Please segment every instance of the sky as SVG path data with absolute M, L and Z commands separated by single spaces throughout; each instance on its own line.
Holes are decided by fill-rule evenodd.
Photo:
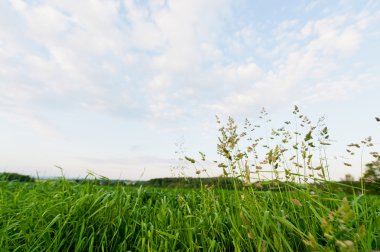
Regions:
M 359 178 L 362 164 L 356 157 L 351 168 L 342 165 L 343 161 L 337 157 L 346 155 L 345 145 L 373 136 L 375 151 L 380 149 L 380 124 L 373 119 L 380 114 L 380 1 L 366 1 L 198 0 L 80 0 L 0 0 L 0 171 L 15 172 L 43 177 L 59 176 L 61 166 L 66 177 L 84 177 L 90 171 L 114 179 L 148 179 L 156 177 L 175 176 L 181 166 L 188 176 L 195 176 L 195 168 L 178 159 L 185 155 L 194 156 L 201 150 L 212 160 L 219 160 L 216 150 L 218 131 L 215 115 L 224 119 L 232 115 L 241 126 L 245 118 L 256 119 L 262 107 L 266 108 L 273 121 L 280 123 L 291 118 L 293 106 L 298 105 L 303 113 L 315 121 L 320 115 L 325 117 L 333 143 L 327 150 L 332 178 L 338 179 L 349 173 Z M 222 172 L 209 164 L 212 177 Z

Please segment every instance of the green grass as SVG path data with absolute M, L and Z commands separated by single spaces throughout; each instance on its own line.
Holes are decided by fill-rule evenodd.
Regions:
M 204 188 L 199 190 L 139 188 L 120 186 L 109 187 L 95 185 L 90 181 L 84 184 L 77 184 L 63 179 L 59 180 L 32 183 L 0 182 L 0 247 L 2 251 L 336 251 L 366 251 L 380 249 L 380 198 L 376 196 L 350 197 L 346 206 L 341 196 L 334 196 L 320 192 L 313 195 L 307 190 L 295 190 L 288 188 L 278 192 L 261 192 L 248 188 L 241 190 L 223 190 Z M 345 242 L 352 247 L 339 247 L 338 241 Z M 328 222 L 329 227 L 323 227 L 324 220 Z M 329 238 L 323 233 L 329 234 L 333 236 Z
M 224 183 L 230 190 L 224 190 L 216 184 L 205 186 L 199 179 L 200 189 L 161 189 L 145 187 L 107 186 L 89 181 L 77 183 L 63 179 L 49 181 L 25 182 L 10 182 L 0 181 L 0 251 L 277 251 L 380 251 L 380 197 L 366 194 L 377 190 L 380 174 L 380 156 L 378 152 L 369 152 L 375 160 L 367 166 L 367 171 L 359 183 L 338 184 L 330 181 L 326 150 L 331 143 L 328 129 L 321 118 L 315 125 L 295 107 L 293 112 L 294 122 L 284 122 L 283 126 L 277 129 L 269 126 L 268 113 L 263 109 L 259 118 L 264 127 L 246 121 L 242 133 L 230 117 L 225 127 L 220 124 L 217 150 L 222 159 L 217 164 L 223 174 Z M 358 144 L 349 144 L 346 151 L 351 156 L 374 147 L 372 140 L 369 136 Z M 197 175 L 207 171 L 201 163 L 190 157 L 184 157 L 195 169 Z M 261 129 L 266 129 L 265 138 L 258 136 Z M 152 181 L 160 185 L 168 179 Z M 206 160 L 205 154 L 200 153 L 202 162 Z M 14 174 L 6 174 L 6 178 L 15 177 Z M 188 181 L 195 185 L 197 181 L 193 179 Z M 105 177 L 99 179 L 108 182 Z

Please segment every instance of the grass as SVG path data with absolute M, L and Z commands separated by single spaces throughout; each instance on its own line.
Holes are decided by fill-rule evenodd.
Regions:
M 91 180 L 78 183 L 63 178 L 49 181 L 23 182 L 0 181 L 0 251 L 380 251 L 380 197 L 366 194 L 363 181 L 361 189 L 346 184 L 346 193 L 338 192 L 334 183 L 329 181 L 327 159 L 322 155 L 329 144 L 328 130 L 320 120 L 313 126 L 308 118 L 300 114 L 297 106 L 293 112 L 296 123 L 295 131 L 288 130 L 285 126 L 275 130 L 271 127 L 267 139 L 250 137 L 248 133 L 259 127 L 246 121 L 243 132 L 239 133 L 235 122 L 230 118 L 226 126 L 220 128 L 218 152 L 223 158 L 217 163 L 225 177 L 233 178 L 236 186 L 229 191 L 217 186 L 202 186 L 198 189 L 170 189 L 143 187 L 129 187 L 121 184 L 114 186 L 100 185 Z M 193 158 L 185 157 L 198 171 L 204 171 L 196 167 L 202 165 Z M 352 147 L 370 146 L 370 139 Z M 261 119 L 268 123 L 267 114 L 263 109 Z M 205 155 L 201 152 L 201 160 L 205 161 Z M 261 190 L 263 186 L 272 190 Z M 291 122 L 284 122 L 288 127 Z
M 0 183 L 0 245 L 3 251 L 205 251 L 366 251 L 380 249 L 380 198 L 376 196 L 368 196 L 352 197 L 347 200 L 338 195 L 320 194 L 310 194 L 306 191 L 286 189 L 278 192 L 255 192 L 251 190 L 221 190 L 204 188 L 199 190 L 139 188 L 121 186 L 111 187 L 94 185 L 90 180 L 84 184 L 79 184 L 63 180 L 30 183 L 4 182 Z M 349 245 L 344 247 L 339 242 Z

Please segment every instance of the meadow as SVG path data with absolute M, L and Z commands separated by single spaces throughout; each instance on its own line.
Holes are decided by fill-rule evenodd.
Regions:
M 368 251 L 380 249 L 380 197 L 366 195 L 346 197 L 342 195 L 289 188 L 275 192 L 246 190 L 219 190 L 214 188 L 190 189 L 164 189 L 118 186 L 99 186 L 90 181 L 83 184 L 63 180 L 43 181 L 32 183 L 0 182 L 0 245 L 2 251 Z
M 248 134 L 258 127 L 246 121 L 243 132 L 239 132 L 234 120 L 229 119 L 227 125 L 220 128 L 218 151 L 222 159 L 217 164 L 223 174 L 220 178 L 231 178 L 229 189 L 215 184 L 203 184 L 200 177 L 197 188 L 158 188 L 143 184 L 130 186 L 120 183 L 113 185 L 105 185 L 106 178 L 94 176 L 90 179 L 75 182 L 64 178 L 53 180 L 38 180 L 34 182 L 0 181 L 0 251 L 7 251 L 380 251 L 380 197 L 369 193 L 367 187 L 379 181 L 369 181 L 376 175 L 379 156 L 376 152 L 371 152 L 375 160 L 370 167 L 376 174 L 369 173 L 356 183 L 339 184 L 331 181 L 328 176 L 328 164 L 321 150 L 330 144 L 327 128 L 319 121 L 315 126 L 295 108 L 294 114 L 298 125 L 295 133 L 284 128 L 272 129 L 269 139 L 253 138 Z M 196 174 L 207 173 L 201 163 L 207 158 L 200 152 L 200 162 L 190 157 L 184 157 L 196 170 Z M 354 148 L 371 147 L 371 138 L 357 144 L 351 144 L 346 150 L 351 154 Z M 261 118 L 267 122 L 266 111 Z M 265 152 L 258 150 L 260 145 Z

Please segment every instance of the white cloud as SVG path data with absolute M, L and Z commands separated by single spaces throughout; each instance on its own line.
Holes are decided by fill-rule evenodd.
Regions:
M 316 0 L 312 1 L 308 1 L 310 2 L 306 5 L 305 10 L 307 12 L 311 11 L 318 5 L 318 1 L 314 1 Z
M 158 9 L 155 4 L 151 2 L 149 6 L 139 6 L 135 1 L 131 0 L 124 1 L 127 16 L 131 23 L 131 40 L 134 47 L 143 49 L 151 51 L 156 51 L 163 47 L 165 43 L 164 37 L 163 37 L 159 28 L 153 19 L 151 12 L 162 11 L 159 7 Z M 153 11 L 148 8 L 153 6 Z M 161 6 L 161 4 L 158 5 Z
M 312 23 L 313 28 L 311 34 L 315 33 L 314 34 L 318 36 L 318 38 L 311 41 L 308 46 L 308 50 L 318 51 L 323 53 L 332 54 L 339 52 L 346 54 L 352 52 L 358 48 L 360 41 L 360 33 L 357 28 L 353 25 L 346 25 L 347 17 L 343 16 L 338 17 L 330 18 Z
M 364 17 L 358 18 L 358 15 L 348 15 L 329 16 L 322 19 L 308 22 L 303 26 L 298 27 L 299 21 L 291 20 L 280 23 L 275 33 L 281 42 L 269 52 L 274 60 L 271 67 L 258 71 L 252 75 L 247 74 L 248 79 L 252 80 L 250 85 L 235 90 L 219 102 L 209 103 L 208 107 L 213 108 L 220 113 L 227 114 L 244 113 L 255 105 L 264 106 L 278 105 L 299 99 L 299 94 L 304 96 L 303 102 L 322 102 L 326 100 L 339 100 L 349 97 L 354 90 L 361 88 L 355 75 L 349 72 L 345 73 L 345 79 L 337 76 L 343 71 L 347 71 L 345 67 L 337 62 L 349 57 L 359 50 L 365 28 L 371 24 L 370 22 L 365 24 L 359 23 Z M 221 71 L 225 76 L 239 76 L 238 68 L 231 69 L 225 69 Z M 240 72 L 245 73 L 254 72 L 252 68 L 242 68 Z M 225 78 L 226 81 L 233 78 Z
M 162 74 L 155 76 L 148 84 L 148 90 L 154 92 L 156 92 L 167 88 L 171 85 L 171 81 L 169 76 Z
M 347 99 L 358 87 L 358 82 L 350 79 L 346 79 L 342 78 L 344 79 L 327 82 L 329 81 L 325 81 L 321 83 L 317 83 L 310 91 L 310 89 L 306 92 L 306 96 L 302 97 L 301 101 L 305 101 L 311 103 L 318 103 L 322 101 L 335 101 L 338 99 Z
M 156 100 L 151 102 L 149 108 L 151 113 L 149 119 L 154 120 L 162 121 L 166 121 L 168 120 L 172 121 L 176 119 L 180 116 L 183 115 L 184 111 L 182 108 L 171 104 L 165 101 Z
M 109 101 L 98 98 L 94 98 L 96 99 L 84 101 L 80 102 L 80 107 L 88 111 L 105 112 L 106 112 L 112 108 L 113 104 Z
M 16 29 L 11 29 L 3 25 L 0 30 L 0 47 L 1 59 L 0 81 L 14 86 L 16 91 L 12 95 L 18 98 L 18 106 L 22 108 L 48 97 L 57 97 L 74 107 L 104 113 L 129 109 L 141 117 L 157 120 L 175 120 L 182 116 L 208 112 L 213 114 L 215 109 L 230 113 L 247 109 L 256 104 L 280 104 L 294 99 L 295 91 L 308 87 L 305 96 L 310 97 L 321 88 L 317 84 L 327 81 L 327 77 L 343 70 L 337 59 L 342 57 L 347 59 L 360 49 L 364 33 L 380 16 L 368 8 L 354 15 L 348 13 L 332 14 L 318 20 L 303 21 L 299 19 L 280 20 L 277 27 L 272 27 L 264 33 L 265 24 L 248 23 L 231 24 L 227 34 L 222 35 L 225 16 L 229 16 L 229 1 L 188 1 L 184 0 L 170 1 L 148 1 L 143 4 L 134 0 L 116 1 L 51 1 L 29 2 L 20 0 L 12 2 L 8 10 L 17 14 L 12 16 Z M 0 99 L 9 99 L 11 93 L 0 94 Z
M 216 70 L 227 82 L 239 83 L 240 82 L 252 82 L 256 80 L 260 77 L 261 77 L 262 71 L 259 66 L 252 62 L 248 62 L 248 63 L 229 65 L 225 67 L 222 67 Z
M 154 59 L 154 66 L 159 70 L 171 73 L 183 72 L 194 69 L 202 58 L 199 52 L 206 47 L 209 53 L 212 49 L 208 40 L 213 40 L 213 34 L 212 30 L 215 22 L 219 19 L 218 15 L 223 9 L 226 3 L 217 1 L 181 1 L 169 1 L 167 9 L 157 13 L 154 17 L 158 28 L 161 32 L 165 42 L 165 46 L 159 55 Z M 214 47 L 213 54 L 217 53 Z
M 15 9 L 19 11 L 24 11 L 28 7 L 27 3 L 22 0 L 14 0 L 10 1 L 10 2 Z
M 147 118 L 171 118 L 183 114 L 186 104 L 176 105 L 171 95 L 179 99 L 184 96 L 191 96 L 196 91 L 188 86 L 188 81 L 184 81 L 183 75 L 199 76 L 203 75 L 199 69 L 204 60 L 214 61 L 221 57 L 221 52 L 215 44 L 220 13 L 226 10 L 226 1 L 148 1 L 145 5 L 134 1 L 55 1 L 28 2 L 21 0 L 16 0 L 5 6 L 4 12 L 14 13 L 12 22 L 15 28 L 11 29 L 5 23 L 0 31 L 0 54 L 7 56 L 0 59 L 1 69 L 0 81 L 6 81 L 25 91 L 17 95 L 27 97 L 29 103 L 51 99 L 58 97 L 64 104 L 82 109 L 102 112 L 113 111 L 118 107 L 129 107 L 134 110 L 150 111 L 151 115 L 140 115 Z M 26 98 L 18 103 L 20 108 L 27 106 Z
M 222 53 L 218 48 L 211 44 L 207 43 L 203 43 L 200 45 L 200 49 L 203 55 L 206 60 L 217 60 L 221 58 L 222 57 Z

